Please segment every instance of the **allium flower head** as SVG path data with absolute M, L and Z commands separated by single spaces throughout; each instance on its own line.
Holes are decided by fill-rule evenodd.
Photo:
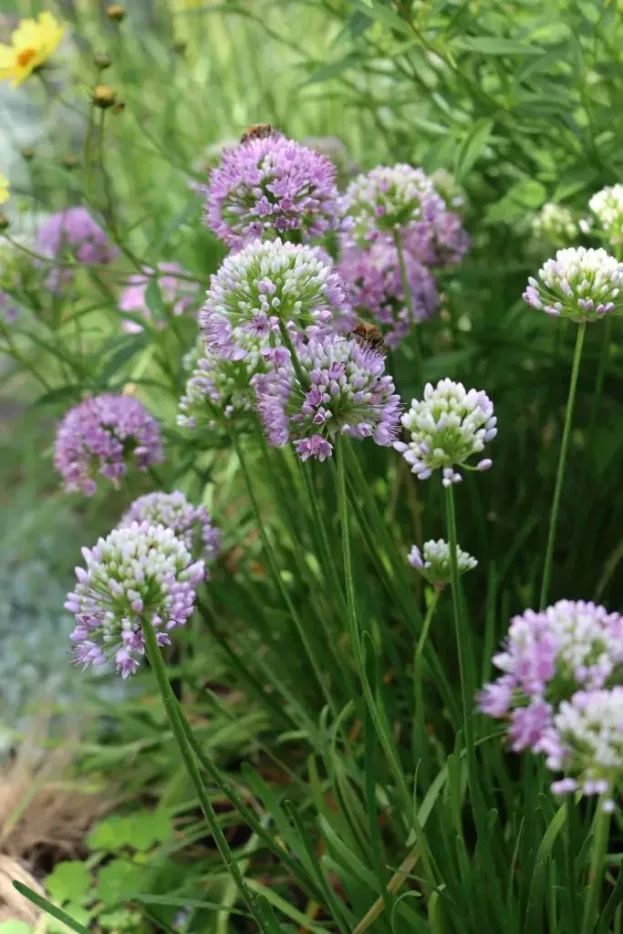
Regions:
M 106 477 L 116 484 L 126 473 L 130 464 L 141 470 L 164 460 L 159 425 L 138 400 L 130 396 L 103 394 L 86 400 L 70 410 L 61 423 L 56 436 L 54 459 L 56 469 L 64 477 L 66 491 L 80 491 L 89 496 L 95 492 L 97 474 Z
M 134 673 L 144 652 L 142 620 L 149 619 L 157 632 L 158 645 L 170 643 L 168 632 L 174 627 L 183 626 L 192 614 L 196 588 L 205 575 L 203 561 L 195 562 L 182 540 L 169 528 L 134 522 L 127 527 L 114 529 L 105 539 L 101 537 L 93 549 L 82 549 L 87 569 L 76 567 L 77 585 L 69 595 L 64 607 L 75 616 L 77 625 L 71 636 L 73 642 L 76 662 L 85 666 L 104 664 L 112 659 L 124 679 Z
M 531 306 L 555 317 L 562 316 L 578 322 L 599 320 L 604 315 L 620 309 L 623 304 L 621 289 L 623 282 L 623 265 L 602 249 L 588 249 L 581 247 L 558 250 L 555 259 L 548 259 L 539 272 L 539 280 L 530 277 L 523 298 Z
M 0 44 L 0 80 L 10 79 L 14 88 L 18 86 L 36 70 L 41 67 L 57 48 L 64 34 L 65 30 L 49 12 L 41 12 L 37 19 L 23 19 L 15 31 L 11 34 L 11 45 Z
M 442 586 L 450 582 L 451 578 L 450 545 L 441 539 L 437 541 L 432 540 L 425 542 L 421 551 L 417 546 L 413 545 L 408 557 L 409 563 L 429 582 L 437 586 Z M 463 574 L 477 566 L 477 560 L 457 546 L 457 562 L 459 575 Z
M 221 421 L 236 422 L 236 430 L 239 431 L 251 412 L 255 409 L 254 381 L 258 374 L 265 373 L 268 367 L 266 359 L 268 345 L 266 341 L 246 334 L 239 345 L 246 353 L 235 359 L 224 358 L 206 348 L 202 339 L 185 361 L 185 367 L 190 373 L 184 392 L 179 402 L 177 424 L 183 428 L 194 429 L 200 426 L 212 429 L 218 428 Z
M 386 236 L 398 231 L 404 234 L 407 230 L 414 236 L 420 234 L 424 239 L 428 239 L 431 224 L 444 207 L 444 203 L 437 193 L 430 178 L 420 169 L 404 164 L 397 164 L 390 167 L 378 166 L 367 174 L 358 175 L 349 185 L 342 200 L 342 212 L 352 221 L 349 233 L 360 246 L 366 246 L 380 235 Z
M 146 523 L 151 526 L 161 525 L 171 530 L 184 544 L 195 560 L 202 559 L 207 563 L 214 560 L 220 549 L 220 531 L 213 526 L 210 516 L 204 506 L 194 507 L 181 491 L 175 491 L 171 493 L 155 492 L 137 498 L 121 520 L 118 527 L 123 528 L 136 523 Z
M 592 196 L 589 202 L 589 206 L 605 233 L 610 243 L 616 245 L 623 243 L 623 184 L 619 183 L 612 186 L 604 188 Z
M 110 244 L 106 233 L 83 207 L 77 206 L 49 216 L 39 227 L 37 238 L 42 251 L 53 258 L 60 258 L 70 254 L 79 262 L 87 264 L 106 264 L 116 257 L 119 251 Z
M 434 279 L 425 267 L 409 254 L 405 253 L 405 264 L 411 295 L 411 304 L 406 303 L 402 282 L 397 250 L 395 244 L 387 238 L 381 238 L 364 250 L 352 245 L 343 250 L 337 270 L 347 287 L 347 295 L 351 305 L 361 315 L 369 314 L 384 333 L 385 341 L 389 347 L 396 347 L 409 333 L 412 327 L 434 314 L 437 304 L 437 292 Z
M 564 247 L 576 239 L 579 233 L 579 227 L 571 211 L 563 205 L 551 202 L 544 204 L 539 213 L 532 220 L 532 232 L 538 240 L 547 242 L 557 247 Z
M 217 273 L 212 276 L 206 303 L 198 316 L 208 348 L 224 357 L 240 358 L 245 355 L 244 336 L 268 338 L 272 333 L 279 335 L 279 322 L 312 335 L 329 329 L 333 318 L 347 313 L 343 283 L 330 264 L 312 247 L 282 242 L 278 240 L 271 242 L 256 241 L 225 259 Z
M 170 313 L 176 316 L 182 315 L 198 303 L 199 292 L 197 283 L 181 277 L 187 275 L 179 263 L 159 263 L 157 280 L 164 304 L 170 309 Z M 126 288 L 122 291 L 119 302 L 120 311 L 133 313 L 147 320 L 151 320 L 152 314 L 146 303 L 146 293 L 152 278 L 147 272 L 143 274 L 136 274 L 129 277 Z M 142 331 L 141 324 L 125 318 L 121 326 L 128 334 Z M 157 326 L 161 328 L 165 326 L 165 321 L 160 321 Z
M 333 454 L 332 440 L 341 433 L 357 438 L 373 437 L 379 445 L 390 445 L 395 435 L 400 416 L 400 401 L 390 376 L 384 374 L 384 356 L 368 345 L 361 345 L 355 341 L 331 334 L 317 340 L 313 339 L 299 348 L 297 357 L 305 385 L 301 383 L 287 351 L 281 347 L 273 353 L 273 371 L 257 380 L 258 409 L 265 425 L 270 443 L 278 447 L 292 441 L 302 461 L 312 457 L 322 461 Z
M 321 236 L 338 224 L 338 193 L 335 182 L 336 170 L 331 161 L 319 153 L 275 132 L 263 138 L 252 138 L 233 149 L 224 149 L 221 166 L 211 172 L 209 184 L 205 187 L 207 224 L 227 245 L 238 248 L 257 238 L 270 240 L 280 237 L 300 242 Z
M 479 701 L 480 709 L 494 717 L 511 716 L 510 736 L 515 750 L 529 745 L 536 749 L 545 729 L 551 725 L 552 712 L 562 700 L 569 700 L 578 689 L 597 690 L 609 685 L 623 675 L 623 617 L 591 602 L 562 600 L 540 612 L 529 610 L 512 620 L 504 650 L 492 659 L 503 675 L 495 682 L 485 687 Z M 528 720 L 532 721 L 532 730 L 528 738 L 524 728 Z
M 546 756 L 546 766 L 555 771 L 564 771 L 567 777 L 552 784 L 552 790 L 557 793 L 572 793 L 578 789 L 587 795 L 604 795 L 603 808 L 608 811 L 615 810 L 614 795 L 621 792 L 623 785 L 623 687 L 619 685 L 609 690 L 577 691 L 569 701 L 563 701 L 540 745 Z
M 464 386 L 449 379 L 442 379 L 434 388 L 430 383 L 425 386 L 423 401 L 413 400 L 410 408 L 402 417 L 402 425 L 410 435 L 409 443 L 395 442 L 394 446 L 405 458 L 418 478 L 423 479 L 429 478 L 434 470 L 443 469 L 443 486 L 459 482 L 463 478 L 453 467 L 462 465 L 470 469 L 486 470 L 491 467 L 491 459 L 480 460 L 473 468 L 465 463 L 473 455 L 480 454 L 497 433 L 493 404 L 484 391 L 466 390 Z

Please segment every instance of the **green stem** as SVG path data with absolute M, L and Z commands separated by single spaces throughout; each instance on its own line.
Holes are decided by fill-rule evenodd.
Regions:
M 540 600 L 540 609 L 545 608 L 548 600 L 552 571 L 552 567 L 558 517 L 565 471 L 572 421 L 581 357 L 586 327 L 586 323 L 582 322 L 578 328 L 565 416 L 564 426 L 551 512 Z
M 471 711 L 474 686 L 472 678 L 470 648 L 468 644 L 468 635 L 463 618 L 458 565 L 458 549 L 453 487 L 449 485 L 445 490 L 447 523 L 449 546 L 453 606 L 455 622 L 455 629 L 461 686 L 465 740 L 467 748 L 473 747 L 473 731 Z
M 408 790 L 399 757 L 389 729 L 385 711 L 377 703 L 371 688 L 366 669 L 365 652 L 359 628 L 353 574 L 345 464 L 348 441 L 344 436 L 338 436 L 336 441 L 337 457 L 337 488 L 338 510 L 342 535 L 342 543 L 346 598 L 350 636 L 358 674 L 366 703 L 380 743 L 394 776 L 405 813 L 415 831 L 427 877 L 433 886 L 436 884 L 429 850 L 417 812 Z
M 310 383 L 309 378 L 302 370 L 296 351 L 285 323 L 280 318 L 279 325 L 280 335 L 286 348 L 290 354 L 292 364 L 297 378 L 303 390 L 307 391 Z
M 85 136 L 83 157 L 85 177 L 84 185 L 86 198 L 90 200 L 92 196 L 91 191 L 92 183 L 93 137 L 95 125 L 95 105 L 90 104 L 87 128 Z
M 593 839 L 589 881 L 589 889 L 586 897 L 582 929 L 582 934 L 592 934 L 598 922 L 600 897 L 603 880 L 604 865 L 609 835 L 610 821 L 611 816 L 609 811 L 604 810 L 604 799 L 600 798 L 597 805 L 594 822 Z
M 337 718 L 337 713 L 333 699 L 328 689 L 319 664 L 307 636 L 306 629 L 298 614 L 283 582 L 273 547 L 265 528 L 258 502 L 255 495 L 249 471 L 236 434 L 232 431 L 230 436 L 242 470 L 251 504 L 255 515 L 263 546 L 265 550 L 273 579 L 295 626 L 317 682 L 330 709 Z
M 405 260 L 402 236 L 399 229 L 394 229 L 394 240 L 397 252 L 400 272 L 405 304 L 410 318 L 414 307 L 412 291 L 409 283 Z M 412 331 L 412 345 L 414 352 L 417 371 L 421 378 L 423 367 L 423 362 L 417 325 Z
M 589 452 L 593 450 L 594 433 L 602 400 L 610 346 L 612 335 L 613 320 L 612 315 L 607 315 L 603 326 L 602 343 L 601 347 L 595 386 L 587 436 L 587 447 Z
M 155 631 L 149 619 L 145 618 L 141 621 L 148 660 L 154 673 L 172 731 L 178 745 L 184 764 L 194 786 L 203 812 L 219 852 L 228 870 L 237 884 L 241 897 L 262 931 L 270 932 L 274 927 L 266 917 L 265 911 L 259 903 L 256 896 L 247 886 L 238 864 L 234 858 L 222 829 L 219 823 L 202 780 L 200 770 L 187 735 L 188 725 L 184 726 L 185 718 L 179 706 L 169 682 L 164 661 L 158 645 Z
M 417 756 L 420 760 L 422 773 L 422 788 L 428 788 L 430 781 L 429 769 L 428 742 L 426 734 L 424 712 L 423 679 L 423 654 L 429 630 L 441 593 L 440 589 L 436 588 L 425 617 L 421 633 L 417 643 L 414 659 L 413 668 L 415 711 L 412 743 Z

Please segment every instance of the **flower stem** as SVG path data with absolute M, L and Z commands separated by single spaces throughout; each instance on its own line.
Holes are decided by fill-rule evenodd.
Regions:
M 428 788 L 430 782 L 429 767 L 428 740 L 425 727 L 423 687 L 423 654 L 429 630 L 441 593 L 440 589 L 436 588 L 428 608 L 417 644 L 414 658 L 413 669 L 415 711 L 412 738 L 413 747 L 420 761 L 422 788 Z
M 593 839 L 589 880 L 589 889 L 586 896 L 582 929 L 582 934 L 592 934 L 598 921 L 600 896 L 603 879 L 604 865 L 609 835 L 610 819 L 610 812 L 604 809 L 604 802 L 601 797 L 598 802 L 594 820 Z
M 145 618 L 141 621 L 148 659 L 153 670 L 168 718 L 185 766 L 195 788 L 203 812 L 219 852 L 228 870 L 234 879 L 244 902 L 262 931 L 270 934 L 276 928 L 255 895 L 247 886 L 238 864 L 233 855 L 215 813 L 203 782 L 198 764 L 187 736 L 188 724 L 184 725 L 185 717 L 173 693 L 151 621 Z
M 578 328 L 567 403 L 563 432 L 550 520 L 540 599 L 540 608 L 544 609 L 548 601 L 552 570 L 553 557 L 556 535 L 556 531 L 567 457 L 578 378 L 586 327 L 586 323 L 582 322 Z
M 410 318 L 414 309 L 413 297 L 407 273 L 402 236 L 399 229 L 394 229 L 394 240 L 397 252 L 401 279 L 404 296 L 404 301 Z M 417 370 L 421 377 L 423 367 L 423 363 L 418 330 L 417 325 L 412 332 L 412 342 L 415 358 Z

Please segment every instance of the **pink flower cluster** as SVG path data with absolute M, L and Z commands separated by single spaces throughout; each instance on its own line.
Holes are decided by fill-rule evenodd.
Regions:
M 104 476 L 116 484 L 126 473 L 130 464 L 141 470 L 164 460 L 159 425 L 136 398 L 123 395 L 103 394 L 80 403 L 67 413 L 58 429 L 55 443 L 54 460 L 56 468 L 63 477 L 67 491 L 78 491 L 91 496 L 96 490 L 96 476 Z
M 584 722 L 591 719 L 591 702 L 603 706 L 608 704 L 603 695 L 619 690 L 623 676 L 623 617 L 591 602 L 562 600 L 541 612 L 529 610 L 513 619 L 504 648 L 492 661 L 502 673 L 497 680 L 485 686 L 478 699 L 479 709 L 490 716 L 509 720 L 508 735 L 514 752 L 529 748 L 538 753 L 546 753 L 549 768 L 572 772 L 577 765 L 581 738 L 578 718 Z M 585 762 L 575 769 L 580 779 L 555 784 L 554 790 L 561 792 L 580 788 L 587 794 L 601 793 L 607 789 L 600 783 L 594 785 L 597 763 Z M 623 708 L 619 708 L 619 729 L 623 732 Z
M 174 262 L 158 264 L 156 280 L 164 303 L 175 317 L 182 315 L 191 309 L 197 303 L 199 294 L 198 284 L 190 279 L 180 265 Z M 151 279 L 149 273 L 131 275 L 119 299 L 119 308 L 122 312 L 131 313 L 148 321 L 152 319 L 152 313 L 146 302 L 146 295 Z M 122 329 L 129 333 L 141 332 L 142 328 L 138 322 L 125 317 L 122 324 Z M 160 320 L 156 326 L 164 329 L 165 322 Z

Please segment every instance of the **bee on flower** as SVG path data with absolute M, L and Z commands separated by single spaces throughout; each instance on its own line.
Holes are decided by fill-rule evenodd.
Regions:
M 13 88 L 20 85 L 37 70 L 41 68 L 50 56 L 55 52 L 63 37 L 65 29 L 50 12 L 41 12 L 37 19 L 24 19 L 12 34 L 10 45 L 0 44 L 0 80 L 11 80 Z

